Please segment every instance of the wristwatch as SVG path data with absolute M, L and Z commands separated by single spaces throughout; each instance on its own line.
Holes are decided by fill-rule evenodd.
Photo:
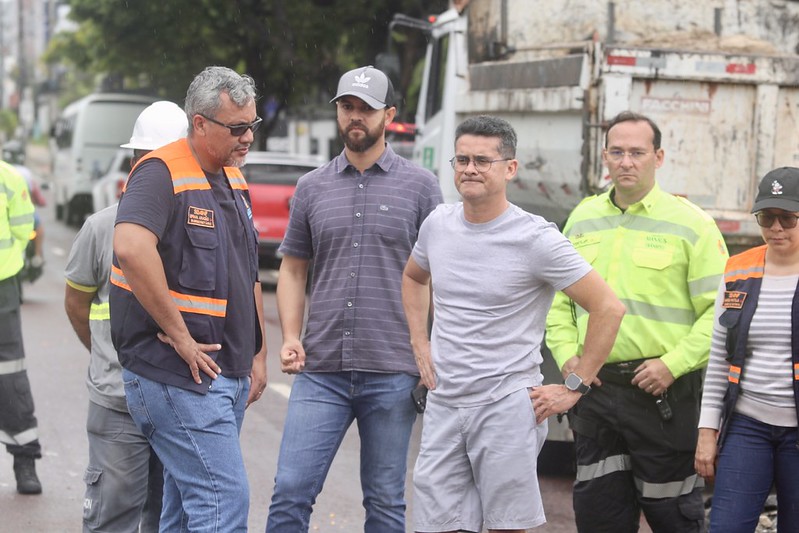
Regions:
M 582 379 L 578 375 L 574 373 L 570 373 L 566 378 L 564 383 L 567 389 L 578 392 L 582 395 L 587 394 L 592 388 L 588 385 L 584 384 Z

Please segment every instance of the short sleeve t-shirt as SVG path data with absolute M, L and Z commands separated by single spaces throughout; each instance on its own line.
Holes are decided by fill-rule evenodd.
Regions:
M 412 256 L 421 268 L 432 274 L 434 315 L 431 349 L 437 377 L 436 389 L 431 393 L 439 402 L 456 407 L 468 407 L 492 403 L 521 388 L 536 386 L 542 383 L 539 367 L 542 361 L 540 350 L 544 332 L 546 316 L 556 291 L 566 288 L 585 276 L 592 269 L 554 225 L 511 204 L 502 215 L 487 223 L 473 224 L 464 219 L 463 204 L 441 204 L 423 223 Z
M 121 375 L 121 367 L 111 340 L 110 323 L 108 313 L 108 302 L 110 286 L 109 277 L 113 251 L 113 231 L 117 208 L 115 204 L 94 214 L 87 219 L 75 238 L 68 257 L 65 275 L 68 284 L 77 290 L 85 292 L 94 292 L 89 318 L 89 324 L 91 335 L 91 354 L 87 376 L 87 384 L 91 401 L 104 407 L 118 411 L 127 412 L 127 407 Z

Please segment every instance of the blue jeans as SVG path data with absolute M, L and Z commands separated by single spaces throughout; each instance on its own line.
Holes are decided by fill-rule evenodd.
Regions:
M 249 386 L 249 378 L 227 378 L 220 375 L 212 384 L 209 392 L 205 395 L 152 381 L 123 369 L 123 378 L 129 411 L 138 428 L 145 435 L 164 466 L 164 487 L 160 531 L 172 532 L 183 531 L 215 533 L 246 531 L 249 507 L 249 487 L 240 446 L 239 438 Z
M 728 432 L 723 446 L 720 450 L 710 518 L 710 531 L 728 533 L 755 531 L 765 501 L 774 482 L 778 500 L 778 532 L 799 532 L 799 451 L 797 447 L 797 428 L 773 426 L 739 414 L 734 414 L 730 419 Z
M 410 396 L 419 378 L 411 375 L 352 371 L 328 373 L 300 373 L 294 379 L 283 433 L 273 494 L 266 529 L 270 533 L 307 533 L 312 509 L 339 446 L 353 420 L 357 420 L 361 444 L 361 482 L 366 512 L 365 533 L 405 533 L 405 500 L 404 496 L 409 439 L 416 416 Z

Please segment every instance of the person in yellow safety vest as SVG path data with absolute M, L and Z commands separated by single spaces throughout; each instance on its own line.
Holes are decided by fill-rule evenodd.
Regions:
M 0 160 L 0 440 L 14 457 L 14 469 L 18 492 L 22 494 L 39 494 L 43 490 L 35 469 L 35 459 L 42 458 L 32 395 L 25 365 L 20 313 L 20 282 L 17 275 L 23 266 L 23 254 L 34 225 L 34 209 L 25 179 L 10 165 Z
M 614 186 L 607 192 L 584 200 L 571 214 L 563 231 L 578 251 L 603 276 L 627 309 L 611 354 L 599 372 L 590 393 L 567 414 L 574 433 L 578 470 L 572 498 L 579 532 L 611 531 L 618 533 L 638 531 L 641 509 L 654 533 L 701 532 L 704 523 L 703 482 L 693 470 L 702 375 L 708 359 L 715 295 L 728 255 L 724 241 L 712 218 L 686 199 L 661 191 L 655 180 L 655 172 L 664 162 L 660 130 L 650 118 L 626 111 L 609 121 L 603 157 Z M 547 320 L 546 342 L 565 377 L 572 372 L 583 350 L 588 314 L 560 292 L 555 298 Z

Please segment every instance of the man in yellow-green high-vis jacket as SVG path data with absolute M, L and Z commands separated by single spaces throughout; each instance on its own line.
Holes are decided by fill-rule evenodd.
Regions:
M 578 473 L 572 498 L 579 532 L 611 531 L 618 533 L 638 531 L 641 509 L 654 533 L 702 532 L 704 517 L 701 480 L 693 469 L 702 374 L 708 358 L 715 296 L 728 254 L 721 235 L 712 218 L 691 202 L 660 190 L 654 174 L 664 161 L 660 130 L 650 118 L 626 111 L 609 121 L 603 158 L 613 184 L 608 192 L 584 200 L 572 213 L 563 231 L 577 250 L 608 283 L 627 309 L 613 349 L 589 392 L 568 414 L 570 426 L 574 431 Z M 548 315 L 546 341 L 565 377 L 572 373 L 583 350 L 588 314 L 559 292 Z

